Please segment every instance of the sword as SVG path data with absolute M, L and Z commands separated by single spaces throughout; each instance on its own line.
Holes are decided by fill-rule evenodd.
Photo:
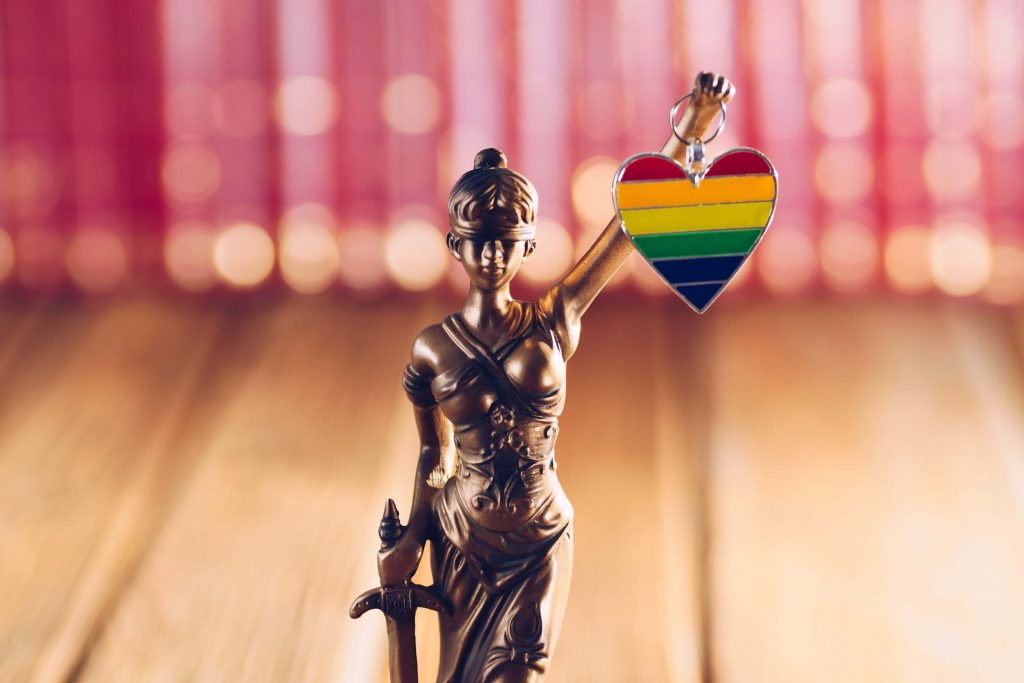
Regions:
M 386 561 L 390 551 L 399 540 L 403 532 L 397 507 L 393 499 L 388 499 L 378 532 L 381 542 L 381 547 L 377 557 L 378 570 L 381 580 L 381 586 L 363 592 L 351 605 L 349 612 L 351 618 L 358 618 L 371 609 L 378 609 L 385 614 L 389 645 L 389 663 L 390 679 L 392 683 L 417 683 L 418 679 L 415 640 L 415 610 L 420 607 L 451 615 L 453 610 L 450 602 L 433 588 L 412 583 L 411 577 L 396 578 L 390 575 Z

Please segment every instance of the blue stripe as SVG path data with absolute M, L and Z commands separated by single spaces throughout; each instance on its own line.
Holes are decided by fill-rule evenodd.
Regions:
M 726 286 L 727 282 L 719 282 L 699 285 L 677 286 L 675 288 L 692 306 L 702 313 L 718 293 L 722 289 Z
M 666 280 L 674 285 L 696 283 L 719 282 L 729 280 L 746 258 L 746 254 L 708 257 L 700 258 L 666 259 L 652 262 L 652 264 Z

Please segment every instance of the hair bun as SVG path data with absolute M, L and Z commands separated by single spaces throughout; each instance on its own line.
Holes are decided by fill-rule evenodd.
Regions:
M 474 159 L 474 169 L 480 169 L 507 168 L 507 157 L 501 150 L 494 148 L 488 148 L 479 152 Z

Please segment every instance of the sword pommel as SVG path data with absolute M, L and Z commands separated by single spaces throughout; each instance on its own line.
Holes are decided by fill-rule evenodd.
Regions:
M 394 500 L 389 498 L 386 504 L 384 513 L 379 526 L 378 532 L 381 542 L 382 551 L 395 545 L 399 539 L 402 533 L 402 527 L 400 521 L 400 516 Z

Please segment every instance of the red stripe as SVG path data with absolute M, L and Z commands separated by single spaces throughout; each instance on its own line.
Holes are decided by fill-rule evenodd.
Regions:
M 621 177 L 620 182 L 647 180 L 657 180 L 680 179 L 685 178 L 683 170 L 665 157 L 652 155 L 638 158 L 629 164 Z
M 743 150 L 728 152 L 710 166 L 704 177 L 747 175 L 770 174 L 772 169 L 765 159 L 755 153 Z
M 770 174 L 772 170 L 766 160 L 759 155 L 745 150 L 728 152 L 711 165 L 704 177 Z M 665 157 L 655 155 L 639 157 L 629 164 L 619 182 L 684 179 L 685 175 L 681 168 Z

